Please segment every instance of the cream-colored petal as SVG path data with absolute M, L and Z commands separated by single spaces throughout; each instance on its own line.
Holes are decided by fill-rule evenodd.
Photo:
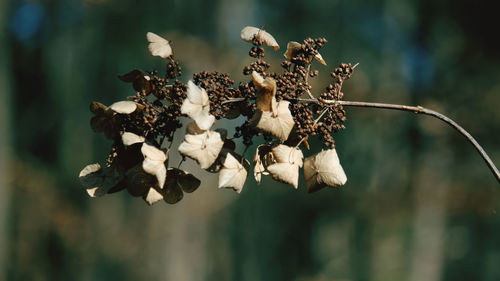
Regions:
M 144 199 L 149 205 L 151 205 L 163 199 L 163 195 L 157 191 L 153 188 L 150 188 Z
M 264 145 L 259 145 L 256 150 L 253 161 L 254 163 L 254 177 L 258 184 L 259 183 L 261 182 L 261 175 L 268 175 L 267 168 L 268 165 L 275 163 L 274 158 L 271 151 L 271 146 L 266 144 L 262 144 Z
M 137 109 L 137 105 L 135 102 L 129 101 L 119 101 L 114 103 L 108 108 L 110 109 L 117 113 L 122 114 L 129 114 L 133 112 Z
M 287 45 L 287 49 L 285 53 L 284 52 L 284 57 L 290 60 L 294 57 L 295 57 L 297 53 L 301 48 L 301 44 L 297 42 L 293 41 L 289 41 Z
M 148 49 L 153 56 L 159 56 L 163 58 L 166 58 L 172 55 L 172 50 L 170 45 L 168 41 L 165 39 L 151 32 L 148 32 L 146 37 L 149 43 Z
M 212 126 L 215 121 L 215 117 L 209 114 L 210 107 L 209 106 L 209 100 L 208 95 L 204 89 L 197 86 L 191 81 L 189 80 L 187 90 L 187 98 L 183 102 L 181 109 L 181 113 L 188 115 L 192 119 L 196 122 L 199 128 L 203 130 L 208 130 Z
M 167 157 L 166 153 L 154 146 L 144 142 L 141 148 L 141 151 L 144 157 L 152 160 L 159 161 L 163 162 L 166 161 Z
M 256 122 L 256 128 L 269 133 L 278 138 L 282 140 L 287 140 L 293 127 L 295 123 L 288 107 L 289 103 L 290 102 L 282 100 L 277 105 L 277 114 L 273 114 L 272 112 L 258 112 L 254 115 L 250 121 L 250 123 L 255 124 Z
M 219 178 L 218 187 L 232 188 L 238 193 L 240 193 L 242 189 L 245 182 L 247 176 L 247 172 L 245 168 L 241 165 L 239 161 L 229 153 L 228 153 L 224 162 L 223 167 L 219 173 Z
M 275 99 L 276 89 L 276 82 L 273 78 L 269 77 L 264 79 L 258 72 L 253 71 L 252 76 L 253 82 L 257 90 L 256 103 L 257 107 L 262 111 L 271 111 L 276 114 L 277 104 Z
M 264 41 L 264 43 L 268 46 L 273 47 L 274 50 L 278 50 L 279 46 L 277 42 L 273 36 L 267 32 L 261 29 L 255 27 L 247 26 L 241 30 L 241 34 L 240 35 L 242 40 L 251 43 L 254 37 L 254 36 Z
M 317 53 L 314 57 L 317 61 L 324 65 L 327 65 L 320 53 Z
M 210 131 L 206 131 L 205 133 L 197 135 L 193 135 L 185 134 L 185 140 L 179 145 L 178 151 L 182 154 L 195 160 L 200 164 L 201 168 L 206 169 L 212 165 L 216 160 L 218 155 L 221 150 L 224 143 L 221 138 L 219 132 Z
M 276 163 L 271 165 L 267 168 L 270 174 L 273 178 L 274 179 L 291 185 L 296 189 L 298 188 L 299 172 L 299 168 L 297 165 L 286 163 Z
M 208 130 L 214 124 L 215 120 L 215 116 L 211 115 L 207 115 L 203 114 L 204 115 L 199 115 L 195 118 L 193 119 L 201 130 Z
M 124 132 L 122 135 L 122 141 L 125 146 L 129 146 L 138 143 L 143 143 L 145 140 L 145 138 L 141 136 L 139 136 L 133 133 L 129 132 Z
M 165 165 L 163 161 L 153 160 L 149 158 L 145 158 L 142 164 L 143 170 L 149 174 L 153 175 L 157 178 L 158 182 L 160 188 L 163 188 L 165 182 L 166 176 L 166 169 Z
M 302 151 L 298 148 L 288 146 L 281 144 L 274 147 L 273 146 L 272 152 L 275 159 L 278 163 L 288 163 L 297 165 L 298 167 L 302 167 L 303 163 L 303 155 Z
M 304 164 L 304 174 L 306 181 L 307 189 L 311 192 L 319 189 L 324 186 L 329 186 L 333 187 L 345 185 L 347 179 L 346 175 L 341 165 L 335 149 L 329 149 L 307 158 Z

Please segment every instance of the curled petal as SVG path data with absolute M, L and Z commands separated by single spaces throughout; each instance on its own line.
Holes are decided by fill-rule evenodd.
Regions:
M 252 74 L 253 82 L 257 90 L 256 104 L 258 108 L 262 111 L 267 111 L 271 112 L 276 113 L 276 108 L 277 106 L 275 98 L 276 90 L 276 82 L 273 78 L 269 77 L 264 79 L 259 73 L 253 71 Z
M 317 61 L 324 65 L 327 65 L 320 53 L 317 53 L 314 57 Z
M 298 52 L 301 48 L 301 44 L 295 41 L 289 41 L 287 45 L 287 49 L 285 53 L 284 52 L 284 57 L 290 60 L 296 56 Z
M 261 175 L 268 175 L 267 168 L 271 164 L 275 163 L 273 155 L 271 150 L 271 146 L 269 145 L 263 144 L 265 145 L 259 145 L 256 150 L 253 161 L 254 161 L 254 177 L 258 184 L 259 183 L 261 182 Z
M 255 27 L 247 26 L 241 30 L 241 34 L 240 35 L 242 40 L 251 43 L 255 36 L 258 39 L 262 40 L 266 45 L 271 47 L 275 50 L 279 50 L 279 46 L 277 42 L 273 36 L 267 32 L 261 29 Z
M 204 89 L 197 86 L 191 80 L 188 82 L 187 93 L 187 97 L 184 101 L 181 107 L 181 113 L 188 115 L 192 119 L 193 119 L 201 130 L 208 130 L 212 126 L 215 121 L 215 117 L 209 113 L 210 108 L 208 95 Z
M 159 56 L 163 58 L 167 58 L 173 54 L 169 41 L 161 37 L 154 33 L 150 32 L 149 31 L 146 35 L 147 39 L 150 44 L 149 44 L 148 48 L 150 52 L 153 56 Z
M 164 187 L 166 176 L 166 168 L 164 164 L 167 158 L 166 154 L 161 150 L 153 146 L 146 143 L 143 143 L 141 150 L 144 157 L 144 160 L 142 164 L 144 171 L 152 175 L 156 176 L 160 188 Z
M 124 132 L 122 135 L 122 141 L 125 146 L 129 146 L 138 143 L 143 143 L 145 140 L 145 138 L 141 136 L 139 136 L 133 133 L 129 132 Z

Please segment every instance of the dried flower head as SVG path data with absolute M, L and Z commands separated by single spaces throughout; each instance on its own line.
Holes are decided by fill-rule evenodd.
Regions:
M 91 196 L 98 196 L 126 189 L 133 196 L 141 197 L 150 205 L 162 200 L 171 204 L 179 202 L 185 194 L 195 191 L 200 185 L 201 181 L 188 172 L 169 165 L 168 153 L 181 153 L 183 162 L 187 156 L 196 161 L 200 168 L 212 173 L 218 173 L 219 180 L 218 187 L 233 189 L 240 194 L 251 166 L 247 159 L 236 153 L 240 137 L 247 150 L 257 136 L 263 136 L 264 142 L 257 147 L 254 157 L 254 179 L 260 183 L 262 175 L 269 175 L 274 179 L 298 187 L 299 171 L 303 166 L 302 144 L 309 150 L 308 139 L 317 136 L 327 150 L 307 159 L 304 169 L 308 191 L 312 192 L 328 185 L 333 186 L 345 183 L 345 177 L 334 148 L 333 133 L 344 128 L 345 111 L 337 102 L 343 98 L 342 83 L 350 77 L 354 68 L 349 64 L 342 64 L 331 73 L 333 80 L 316 100 L 308 80 L 318 75 L 318 70 L 311 69 L 314 59 L 326 65 L 319 51 L 326 42 L 324 38 L 307 38 L 301 43 L 293 41 L 288 43 L 282 64 L 283 72 L 274 72 L 265 60 L 264 44 L 277 50 L 279 45 L 272 35 L 262 29 L 246 26 L 241 32 L 241 39 L 252 44 L 248 55 L 256 59 L 243 68 L 243 74 L 250 76 L 244 81 L 237 83 L 228 74 L 215 71 L 202 71 L 195 73 L 187 83 L 181 81 L 182 68 L 174 56 L 169 41 L 151 32 L 147 33 L 148 47 L 151 54 L 165 59 L 166 70 L 163 76 L 156 70 L 147 72 L 135 69 L 117 78 L 130 84 L 136 93 L 126 101 L 116 102 L 109 107 L 97 102 L 92 103 L 90 109 L 94 114 L 90 124 L 96 132 L 102 132 L 113 141 L 104 169 L 98 164 L 87 165 L 80 173 L 80 180 Z M 228 135 L 228 129 L 212 129 L 215 121 L 224 118 L 239 122 L 232 137 Z M 185 138 L 178 147 L 174 147 L 174 136 Z M 186 116 L 191 120 L 181 131 Z M 304 102 L 307 97 L 311 102 Z

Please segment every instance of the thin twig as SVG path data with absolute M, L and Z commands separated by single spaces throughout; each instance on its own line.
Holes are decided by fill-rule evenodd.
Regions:
M 324 100 L 321 102 L 316 99 L 299 99 L 300 102 L 309 102 L 331 104 L 343 106 L 363 107 L 398 110 L 403 111 L 408 111 L 413 112 L 417 114 L 422 114 L 431 116 L 436 118 L 448 124 L 454 128 L 460 133 L 467 138 L 467 139 L 475 148 L 479 153 L 486 163 L 488 167 L 495 177 L 500 184 L 500 173 L 498 169 L 492 161 L 486 152 L 481 146 L 468 132 L 455 122 L 446 116 L 442 114 L 432 110 L 425 108 L 421 106 L 412 106 L 392 104 L 380 103 L 361 102 L 355 101 L 344 101 Z
M 311 63 L 309 63 L 307 67 L 307 69 L 305 79 L 305 83 L 307 87 L 309 86 L 308 81 L 308 79 L 310 71 Z M 308 88 L 306 91 L 308 95 L 311 99 L 314 99 L 314 97 Z
M 235 98 L 221 102 L 221 105 L 228 103 L 230 103 L 243 101 L 247 98 Z
M 313 126 L 314 129 L 319 121 L 323 116 L 330 108 L 328 107 L 326 107 L 321 113 L 314 121 Z M 300 143 L 301 145 L 303 141 L 307 140 L 308 136 L 307 134 L 306 136 L 301 138 L 301 139 L 295 147 L 296 148 L 300 146 Z

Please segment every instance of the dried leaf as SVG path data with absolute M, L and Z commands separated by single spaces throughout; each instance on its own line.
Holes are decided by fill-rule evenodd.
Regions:
M 202 169 L 207 169 L 216 160 L 218 155 L 221 150 L 224 143 L 221 138 L 218 132 L 211 131 L 207 131 L 202 134 L 196 135 L 185 134 L 185 139 L 179 146 L 178 150 L 181 154 L 191 158 L 197 161 L 200 165 Z
M 146 195 L 150 188 L 153 188 L 158 185 L 156 177 L 148 173 L 143 170 L 142 165 L 137 165 L 127 171 L 126 175 L 127 183 L 127 191 L 133 196 L 142 196 Z
M 143 92 L 147 94 L 151 92 L 154 86 L 151 82 L 151 78 L 144 72 L 140 70 L 136 69 L 135 69 L 131 71 L 130 72 L 123 75 L 119 75 L 118 78 L 123 81 L 126 82 L 132 83 L 134 90 L 138 91 L 139 92 Z
M 183 197 L 183 192 L 179 183 L 176 177 L 167 177 L 167 179 L 165 187 L 162 191 L 164 201 L 170 204 L 174 204 L 180 201 Z
M 148 48 L 150 52 L 153 56 L 158 56 L 163 58 L 167 58 L 173 54 L 169 41 L 161 37 L 154 33 L 148 31 L 147 35 L 147 39 L 150 44 L 149 44 Z
M 181 107 L 181 113 L 188 115 L 192 119 L 193 119 L 201 130 L 208 130 L 212 126 L 215 121 L 215 117 L 209 113 L 210 108 L 208 95 L 204 89 L 197 86 L 190 80 L 188 83 L 187 92 L 187 97 L 184 101 Z
M 230 139 L 225 139 L 224 142 L 223 148 L 233 151 L 235 150 L 236 146 L 235 142 Z
M 167 173 L 167 177 L 170 181 L 167 180 L 166 186 L 167 184 L 167 186 L 174 183 L 180 187 L 184 192 L 189 193 L 193 192 L 200 186 L 201 182 L 201 181 L 191 174 L 183 170 L 182 170 L 175 168 L 168 168 Z
M 326 186 L 336 187 L 337 186 L 341 186 L 345 184 L 347 180 L 345 173 L 341 165 L 335 149 L 329 149 L 307 158 L 304 164 L 304 177 L 305 175 L 307 189 L 310 194 Z
M 222 168 L 219 174 L 219 181 L 218 188 L 226 187 L 224 188 L 230 188 L 234 189 L 238 193 L 240 193 L 242 189 L 246 179 L 247 175 L 247 171 L 241 163 L 230 153 L 228 153 L 225 160 Z
M 103 104 L 95 101 L 90 104 L 90 111 L 96 115 L 104 115 L 107 109 L 107 107 Z
M 277 113 L 258 111 L 256 112 L 249 122 L 256 127 L 256 128 L 269 133 L 278 138 L 285 141 L 288 137 L 295 123 L 288 107 L 289 102 L 283 100 L 277 103 Z
M 98 163 L 90 164 L 83 168 L 79 174 L 79 178 L 82 185 L 87 189 L 87 193 L 92 197 L 99 197 L 105 195 L 110 190 L 114 187 L 120 182 L 121 178 L 113 173 L 113 171 L 109 169 L 104 170 Z
M 279 50 L 279 46 L 277 42 L 272 35 L 265 31 L 255 27 L 247 26 L 241 30 L 241 34 L 240 35 L 242 40 L 251 43 L 255 36 L 258 39 L 262 40 L 266 45 L 271 47 L 275 50 Z

